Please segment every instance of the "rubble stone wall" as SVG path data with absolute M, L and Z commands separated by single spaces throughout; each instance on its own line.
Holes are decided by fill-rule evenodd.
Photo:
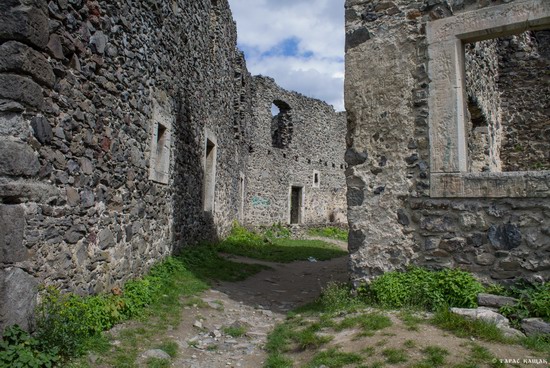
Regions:
M 0 326 L 16 322 L 25 326 L 34 306 L 37 283 L 51 284 L 83 294 L 105 291 L 145 272 L 153 263 L 185 245 L 204 240 L 214 240 L 228 232 L 239 206 L 239 173 L 246 164 L 246 150 L 242 138 L 248 132 L 244 122 L 250 120 L 240 101 L 249 100 L 250 80 L 242 54 L 236 48 L 236 28 L 226 1 L 169 1 L 9 0 L 0 3 L 0 236 Z M 217 155 L 214 211 L 203 211 L 203 199 L 206 131 L 216 138 Z
M 236 29 L 227 0 L 98 1 L 92 0 L 10 0 L 0 2 L 0 327 L 15 323 L 27 328 L 36 302 L 38 284 L 48 284 L 81 294 L 104 292 L 144 273 L 158 260 L 202 241 L 215 241 L 227 235 L 235 219 L 253 225 L 288 222 L 289 184 L 304 185 L 303 223 L 345 222 L 344 161 L 344 116 L 324 103 L 279 88 L 271 79 L 249 76 L 243 53 L 236 48 Z M 293 142 L 283 139 L 286 149 L 271 148 L 271 103 L 276 99 L 286 100 L 292 108 L 293 125 L 279 131 L 283 135 L 293 131 Z M 320 174 L 320 188 L 310 188 L 314 169 Z
M 298 224 L 345 224 L 347 220 L 346 215 L 344 161 L 345 145 L 345 113 L 335 113 L 333 107 L 321 101 L 309 98 L 298 93 L 286 91 L 276 85 L 272 78 L 258 76 L 254 78 L 254 109 L 253 114 L 256 125 L 250 140 L 250 152 L 249 165 L 246 181 L 245 223 L 256 225 L 268 225 L 279 222 L 285 224 L 291 223 L 291 187 L 301 187 L 302 203 Z M 272 106 L 275 102 L 282 111 L 282 121 L 272 114 Z M 274 134 L 283 140 L 283 145 L 277 144 Z
M 441 70 L 433 71 L 433 61 L 429 57 L 426 29 L 433 22 L 472 11 L 504 9 L 514 5 L 525 8 L 538 7 L 535 13 L 548 12 L 548 4 L 540 0 L 492 1 L 377 1 L 346 0 L 346 64 L 345 97 L 348 125 L 346 160 L 350 167 L 346 170 L 348 211 L 350 230 L 350 269 L 352 278 L 357 284 L 389 270 L 402 270 L 412 264 L 427 266 L 431 268 L 458 267 L 474 272 L 483 279 L 504 282 L 523 277 L 533 280 L 548 280 L 550 276 L 550 224 L 549 173 L 544 171 L 524 177 L 523 173 L 496 173 L 489 177 L 461 172 L 458 166 L 448 169 L 440 162 L 452 162 L 456 143 L 450 139 L 465 132 L 430 129 L 430 117 L 435 114 L 428 102 L 441 86 L 433 73 L 446 73 L 461 57 L 451 49 L 444 51 L 456 59 L 439 59 Z M 454 122 L 458 116 L 450 116 L 441 104 L 437 115 Z M 440 94 L 449 95 L 457 92 L 446 89 Z M 439 179 L 442 174 L 448 175 L 447 181 Z M 444 74 L 438 77 L 447 82 Z M 438 172 L 442 167 L 450 171 Z M 444 145 L 434 147 L 433 142 Z M 480 79 L 489 77 L 481 74 Z

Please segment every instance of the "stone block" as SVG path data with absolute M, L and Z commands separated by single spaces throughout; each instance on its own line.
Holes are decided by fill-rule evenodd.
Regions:
M 42 90 L 40 86 L 30 78 L 12 74 L 0 74 L 0 98 L 9 99 L 32 107 L 41 110 L 44 106 L 44 102 Z
M 8 113 L 0 115 L 0 136 L 12 136 L 22 138 L 28 137 L 29 133 L 28 124 L 25 120 L 22 114 L 16 113 Z
M 39 8 L 26 6 L 19 6 L 19 1 L 10 0 L 9 3 L 13 3 L 13 7 L 3 5 L 0 14 L 0 40 L 14 40 L 21 41 L 25 43 L 29 43 L 41 49 L 45 48 L 48 42 L 49 34 L 49 24 L 48 17 Z
M 507 318 L 502 315 L 495 312 L 487 308 L 480 307 L 475 309 L 465 308 L 451 308 L 451 312 L 460 316 L 476 320 L 480 320 L 500 326 L 505 326 L 509 328 L 510 322 Z
M 44 203 L 50 202 L 53 198 L 59 198 L 59 192 L 57 188 L 51 185 L 34 181 L 18 180 L 16 181 L 12 181 L 0 182 L 0 198 L 8 198 L 13 203 L 33 202 Z
M 517 304 L 518 300 L 514 298 L 510 297 L 503 296 L 483 293 L 479 293 L 477 297 L 478 305 L 486 307 L 497 308 L 504 306 L 512 306 Z
M 50 144 L 52 140 L 53 136 L 52 130 L 50 124 L 46 118 L 42 116 L 37 116 L 31 119 L 31 126 L 33 130 L 35 138 L 42 144 Z
M 533 336 L 545 334 L 550 334 L 550 323 L 548 323 L 539 318 L 528 318 L 521 321 L 521 326 L 527 336 Z
M 98 234 L 98 244 L 101 249 L 104 250 L 108 248 L 113 247 L 115 244 L 115 240 L 112 231 L 108 228 L 101 230 Z
M 38 158 L 32 148 L 28 145 L 24 143 L 5 140 L 0 140 L 0 174 L 10 176 L 33 176 L 37 174 L 40 169 Z
M 37 280 L 32 276 L 21 269 L 13 267 L 0 270 L 0 331 L 10 325 L 17 324 L 24 329 L 29 329 L 31 319 L 33 315 L 36 305 L 37 288 L 38 284 Z
M 359 29 L 346 33 L 346 42 L 345 47 L 346 51 L 350 49 L 354 48 L 362 44 L 367 41 L 371 38 L 369 31 L 365 28 L 359 28 Z
M 25 216 L 24 209 L 18 205 L 0 205 L 0 264 L 14 263 L 24 261 L 28 259 L 29 255 L 27 248 L 23 244 L 25 224 Z
M 490 242 L 496 249 L 503 250 L 511 250 L 520 246 L 522 239 L 522 235 L 520 231 L 518 226 L 514 224 L 503 224 L 497 226 L 493 225 L 489 228 L 488 233 L 488 238 Z
M 28 74 L 32 76 L 39 83 L 52 87 L 55 82 L 55 76 L 52 68 L 44 56 L 38 52 L 26 45 L 16 41 L 8 41 L 0 46 L 0 72 L 12 72 Z

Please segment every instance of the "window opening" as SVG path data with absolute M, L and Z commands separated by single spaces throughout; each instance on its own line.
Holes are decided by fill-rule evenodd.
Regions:
M 320 175 L 318 171 L 314 171 L 313 174 L 313 187 L 315 188 L 319 188 L 320 186 Z
M 468 111 L 471 118 L 466 122 L 469 171 L 475 172 L 484 171 L 501 172 L 546 170 L 550 169 L 550 91 L 550 79 L 546 76 L 550 67 L 550 30 L 526 31 L 526 32 L 465 44 L 465 74 Z
M 210 212 L 214 211 L 215 186 L 216 164 L 216 147 L 215 143 L 211 139 L 207 139 L 205 154 L 205 164 L 204 187 L 204 210 Z
M 520 60 L 536 48 L 534 41 L 538 43 L 538 55 L 543 56 L 548 50 L 548 31 L 550 27 L 550 9 L 544 6 L 545 2 L 518 1 L 468 12 L 428 22 L 426 26 L 426 35 L 428 46 L 429 105 L 430 155 L 430 196 L 435 198 L 442 197 L 468 198 L 485 197 L 491 198 L 514 197 L 548 197 L 549 191 L 539 185 L 549 174 L 544 163 L 539 161 L 528 164 L 516 162 L 506 157 L 505 152 L 521 151 L 525 148 L 513 141 L 516 125 L 510 125 L 511 119 L 529 115 L 521 113 L 507 116 L 503 109 L 508 108 L 506 95 L 492 92 L 492 86 L 500 87 L 503 68 L 501 63 L 516 58 Z M 483 112 L 488 127 L 487 131 L 489 172 L 472 172 L 471 155 L 469 141 L 469 127 L 473 128 L 468 107 L 469 95 Z M 472 43 L 476 43 L 487 41 L 487 46 L 480 50 L 477 65 L 487 66 L 482 73 L 472 73 L 471 55 Z M 473 93 L 467 89 L 474 79 L 467 80 L 469 74 L 488 77 L 492 70 L 498 72 L 489 85 L 474 87 Z M 526 83 L 541 78 L 533 77 L 518 65 L 509 69 L 509 77 L 517 77 Z M 522 41 L 505 40 L 503 46 L 524 48 L 525 52 L 519 51 L 498 52 L 499 40 L 510 38 L 526 39 Z M 538 136 L 547 136 L 549 121 L 548 116 L 540 124 L 547 128 L 538 129 Z M 548 152 L 548 138 L 545 144 L 535 147 L 542 152 Z M 544 92 L 538 94 L 546 104 L 548 93 L 545 86 Z M 537 109 L 541 101 L 529 102 L 532 111 Z M 516 90 L 516 94 L 520 101 L 528 93 Z M 531 35 L 529 41 L 522 35 L 527 29 Z M 489 98 L 481 98 L 485 96 L 494 96 L 500 99 L 491 102 Z M 474 45 L 474 60 L 478 53 Z M 510 164 L 519 164 L 513 168 Z M 488 108 L 496 105 L 496 109 Z
M 244 218 L 244 214 L 245 194 L 245 177 L 243 173 L 240 173 L 239 182 L 240 202 L 239 212 L 241 221 L 242 222 Z
M 279 100 L 274 100 L 271 109 L 272 117 L 271 126 L 272 146 L 278 148 L 285 148 L 289 146 L 292 140 L 293 129 L 293 125 L 290 106 L 286 102 Z
M 149 179 L 155 182 L 163 184 L 168 184 L 169 180 L 169 176 L 171 152 L 171 117 L 166 110 L 155 104 L 153 112 L 154 117 L 151 126 L 150 157 L 149 160 Z

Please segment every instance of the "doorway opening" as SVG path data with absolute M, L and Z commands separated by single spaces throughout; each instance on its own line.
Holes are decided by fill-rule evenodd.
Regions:
M 301 223 L 302 212 L 303 194 L 303 187 L 293 186 L 291 187 L 290 204 L 290 224 L 297 224 Z

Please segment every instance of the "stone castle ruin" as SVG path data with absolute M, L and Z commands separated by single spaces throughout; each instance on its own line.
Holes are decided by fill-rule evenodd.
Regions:
M 269 78 L 250 76 L 242 53 L 236 48 L 236 29 L 227 1 L 219 0 L 172 1 L 2 0 L 0 8 L 0 326 L 17 323 L 24 326 L 35 305 L 37 284 L 52 284 L 80 294 L 103 292 L 143 274 L 154 262 L 186 246 L 203 241 L 214 241 L 228 234 L 234 220 L 250 225 L 280 223 L 317 224 L 345 222 L 345 184 L 343 155 L 345 151 L 345 117 L 326 104 L 280 88 Z M 284 110 L 279 118 L 271 116 L 272 103 Z M 270 132 L 274 124 L 279 126 L 276 135 Z
M 484 279 L 505 282 L 520 277 L 538 281 L 550 279 L 550 87 L 549 70 L 550 2 L 543 0 L 487 1 L 460 0 L 438 1 L 370 1 L 346 0 L 346 70 L 345 93 L 348 121 L 347 156 L 348 213 L 350 228 L 351 277 L 357 283 L 389 270 L 402 269 L 413 264 L 433 268 L 458 267 L 475 273 Z
M 550 2 L 543 0 L 346 0 L 346 113 L 339 113 L 323 102 L 281 89 L 271 78 L 249 75 L 243 55 L 236 47 L 236 28 L 226 0 L 112 0 L 1 0 L 0 13 L 0 327 L 15 323 L 25 326 L 35 306 L 38 284 L 52 284 L 80 294 L 103 292 L 145 273 L 155 261 L 202 241 L 215 241 L 227 235 L 234 221 L 251 226 L 279 223 L 313 225 L 350 223 L 350 276 L 357 284 L 384 272 L 416 264 L 433 268 L 460 267 L 488 279 L 505 281 L 521 277 L 539 281 L 550 278 L 550 219 L 549 52 Z

